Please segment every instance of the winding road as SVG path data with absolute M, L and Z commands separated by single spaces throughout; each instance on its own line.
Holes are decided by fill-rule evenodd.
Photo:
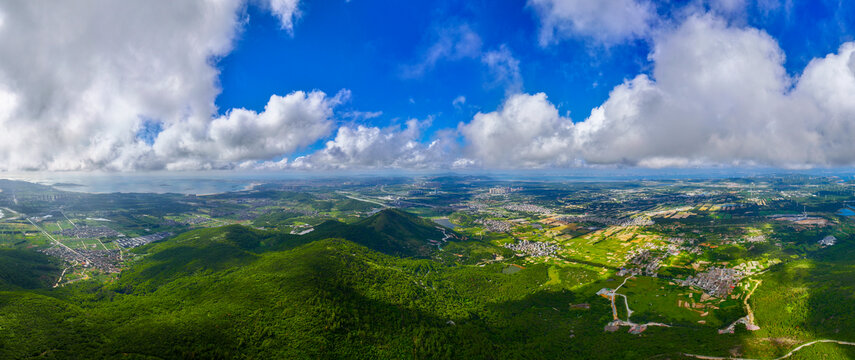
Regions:
M 748 280 L 753 282 L 754 287 L 748 292 L 743 301 L 746 311 L 747 315 L 738 319 L 731 324 L 727 327 L 719 330 L 719 334 L 729 333 L 733 333 L 737 324 L 744 324 L 747 330 L 752 331 L 758 330 L 761 328 L 755 324 L 754 314 L 748 302 L 750 297 L 751 297 L 756 289 L 762 284 L 762 280 Z
M 821 339 L 808 342 L 798 346 L 786 354 L 780 357 L 772 359 L 770 360 L 780 360 L 788 358 L 798 351 L 806 347 L 819 343 L 835 343 L 841 345 L 855 346 L 855 342 L 851 342 L 828 339 Z M 709 356 L 685 353 L 682 353 L 683 356 L 692 357 L 699 359 L 710 360 L 764 360 L 762 359 L 743 358 L 735 357 L 723 357 Z
M 746 296 L 744 300 L 744 304 L 746 309 L 747 315 L 739 319 L 726 328 L 721 330 L 732 332 L 737 324 L 742 323 L 751 331 L 753 326 L 755 330 L 760 328 L 754 324 L 754 314 L 748 302 L 749 298 L 760 285 L 763 280 L 756 280 L 755 286 L 751 290 Z M 841 345 L 855 346 L 855 342 L 851 342 L 831 339 L 820 339 L 804 343 L 794 348 L 784 355 L 770 360 L 780 360 L 788 358 L 798 351 L 806 347 L 808 347 L 818 343 L 833 343 Z M 683 356 L 706 360 L 764 360 L 762 359 L 758 359 L 734 357 L 724 357 L 710 356 L 686 353 L 682 353 Z
M 623 294 L 618 294 L 617 291 L 626 284 L 626 282 L 633 276 L 625 277 L 623 282 L 618 287 L 611 291 L 610 299 L 612 308 L 614 321 L 613 321 L 608 325 L 621 326 L 629 326 L 631 330 L 640 328 L 639 332 L 643 331 L 648 326 L 672 327 L 671 325 L 655 322 L 650 322 L 642 324 L 638 324 L 631 321 L 632 311 L 628 305 L 628 297 Z M 627 320 L 623 320 L 619 319 L 616 306 L 615 299 L 618 296 L 624 297 L 627 313 Z

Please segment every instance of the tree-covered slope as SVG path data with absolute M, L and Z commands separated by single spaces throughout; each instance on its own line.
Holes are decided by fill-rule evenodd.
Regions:
M 128 289 L 151 290 L 171 280 L 199 272 L 209 272 L 223 270 L 246 264 L 256 259 L 259 253 L 272 250 L 283 250 L 313 241 L 331 238 L 343 238 L 384 253 L 403 256 L 428 256 L 432 249 L 427 239 L 441 240 L 443 233 L 431 222 L 398 210 L 385 210 L 353 225 L 332 221 L 320 225 L 311 233 L 301 236 L 275 231 L 261 231 L 242 226 L 231 226 L 190 231 L 164 242 L 153 243 L 136 251 L 145 255 L 132 266 L 121 274 L 120 283 Z
M 387 254 L 412 257 L 428 257 L 436 248 L 427 241 L 432 240 L 441 241 L 444 236 L 443 231 L 439 229 L 437 224 L 397 209 L 386 209 L 372 216 L 352 224 L 346 224 L 334 221 L 328 221 L 316 227 L 314 231 L 304 236 L 313 239 L 321 239 L 334 237 L 346 239 Z
M 533 265 L 510 275 L 502 271 L 505 265 L 447 266 L 428 259 L 403 258 L 384 254 L 347 240 L 327 238 L 281 251 L 272 246 L 268 252 L 252 244 L 263 244 L 268 234 L 236 228 L 223 228 L 190 233 L 151 247 L 149 255 L 125 272 L 117 284 L 82 284 L 38 295 L 24 292 L 0 292 L 0 358 L 52 357 L 59 358 L 411 358 L 566 358 L 570 354 L 582 354 L 589 359 L 670 353 L 687 348 L 701 352 L 710 351 L 717 343 L 706 340 L 688 344 L 680 341 L 681 331 L 650 329 L 654 342 L 623 333 L 603 334 L 602 325 L 609 320 L 609 304 L 592 294 L 600 284 L 573 290 L 574 280 L 596 274 L 582 268 L 566 268 L 555 275 L 564 282 L 553 283 L 548 265 Z M 175 255 L 175 249 L 209 257 L 202 261 L 189 255 Z M 211 256 L 229 254 L 222 248 L 234 252 L 225 262 Z M 579 303 L 590 303 L 590 310 L 571 306 Z M 148 272 L 154 266 L 167 272 Z
M 52 259 L 45 255 L 34 251 L 11 249 L 0 249 L 0 290 L 31 289 L 45 287 L 53 284 L 56 280 L 61 270 Z
M 254 261 L 260 253 L 273 249 L 283 249 L 302 244 L 311 240 L 275 231 L 261 231 L 238 225 L 219 228 L 201 229 L 187 232 L 167 241 L 154 243 L 136 250 L 142 257 L 120 275 L 119 284 L 128 290 L 141 291 L 149 291 L 172 280 L 198 273 L 209 273 L 238 267 Z
M 791 346 L 774 347 L 741 329 L 732 335 L 719 335 L 715 327 L 681 325 L 670 328 L 652 327 L 640 335 L 604 332 L 602 327 L 612 319 L 610 302 L 594 294 L 602 287 L 616 288 L 621 282 L 584 265 L 559 266 L 530 263 L 514 272 L 503 271 L 510 265 L 501 262 L 464 265 L 410 256 L 396 256 L 383 245 L 405 249 L 427 233 L 431 223 L 414 221 L 406 214 L 387 212 L 355 224 L 332 223 L 304 236 L 233 226 L 192 231 L 136 250 L 141 256 L 113 283 L 80 282 L 60 289 L 0 292 L 0 358 L 220 359 L 383 358 L 501 359 L 578 358 L 603 359 L 638 358 L 681 358 L 681 352 L 725 356 L 733 349 L 763 354 L 783 355 Z M 785 331 L 768 322 L 768 308 L 789 328 L 799 326 L 816 334 L 829 323 L 840 329 L 839 337 L 850 332 L 842 327 L 854 320 L 845 307 L 852 303 L 850 281 L 838 281 L 850 270 L 844 256 L 831 252 L 825 261 L 842 266 L 811 275 L 812 268 L 794 265 L 794 271 L 764 277 L 764 282 L 784 281 L 811 293 L 802 304 L 810 310 L 810 299 L 828 299 L 821 294 L 831 294 L 841 304 L 828 313 L 806 318 L 786 310 L 785 299 L 772 299 L 775 294 L 759 290 L 752 300 L 764 338 L 774 339 Z M 838 291 L 834 284 L 846 285 Z

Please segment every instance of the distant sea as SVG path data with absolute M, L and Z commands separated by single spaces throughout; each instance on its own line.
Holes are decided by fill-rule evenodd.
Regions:
M 76 173 L 59 172 L 55 173 L 36 172 L 32 173 L 0 173 L 0 178 L 25 181 L 52 186 L 58 189 L 66 191 L 92 193 L 170 193 L 203 195 L 245 190 L 258 183 L 260 180 L 235 174 L 205 173 Z
M 855 168 L 830 168 L 806 170 L 793 170 L 769 168 L 694 168 L 672 169 L 608 168 L 569 168 L 565 169 L 537 170 L 473 170 L 469 171 L 449 170 L 417 171 L 386 170 L 374 171 L 346 171 L 308 172 L 300 171 L 256 172 L 221 171 L 112 173 L 104 172 L 0 172 L 0 179 L 21 180 L 55 187 L 60 190 L 91 193 L 171 193 L 204 195 L 246 190 L 258 184 L 286 181 L 321 179 L 339 179 L 346 182 L 357 178 L 398 177 L 479 176 L 501 181 L 517 181 L 578 182 L 666 180 L 740 178 L 795 174 L 814 176 L 838 176 L 843 180 L 855 180 Z

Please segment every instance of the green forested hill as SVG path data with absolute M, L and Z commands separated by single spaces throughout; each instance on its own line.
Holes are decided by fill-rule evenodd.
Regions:
M 394 256 L 389 249 L 407 249 L 430 228 L 430 223 L 400 212 L 386 212 L 357 224 L 319 227 L 311 238 L 234 226 L 193 231 L 137 250 L 142 255 L 113 283 L 81 282 L 61 289 L 0 292 L 0 359 L 38 358 L 193 359 L 313 359 L 317 358 L 410 359 L 567 359 L 680 358 L 679 353 L 722 354 L 743 345 L 747 335 L 742 329 L 732 336 L 720 336 L 713 327 L 650 328 L 641 335 L 603 332 L 603 326 L 612 319 L 609 302 L 593 294 L 600 288 L 618 286 L 618 280 L 603 278 L 585 266 L 552 267 L 546 264 L 531 264 L 513 274 L 502 271 L 509 265 L 501 263 L 462 266 L 414 257 Z
M 658 340 L 652 342 L 624 333 L 603 335 L 602 326 L 608 319 L 608 303 L 592 296 L 591 288 L 576 293 L 559 286 L 544 286 L 549 279 L 547 266 L 532 266 L 513 274 L 503 274 L 502 265 L 445 267 L 430 260 L 405 259 L 386 255 L 346 240 L 324 239 L 288 250 L 244 254 L 213 266 L 190 271 L 174 259 L 168 262 L 178 276 L 153 275 L 160 286 L 148 286 L 150 264 L 142 261 L 113 285 L 86 284 L 57 291 L 36 293 L 0 292 L 0 358 L 48 357 L 53 358 L 354 358 L 565 358 L 566 354 L 588 354 L 590 358 L 614 358 L 629 354 L 650 354 L 675 350 L 678 333 L 652 329 Z M 589 302 L 592 309 L 573 309 L 570 304 Z M 700 351 L 712 344 L 697 343 L 693 348 Z M 608 350 L 597 350 L 597 345 L 612 343 Z M 148 255 L 153 258 L 178 246 Z M 583 276 L 581 268 L 579 274 L 567 273 L 563 277 Z
M 398 210 L 385 210 L 354 224 L 346 224 L 335 221 L 329 221 L 317 226 L 315 231 L 302 237 L 277 231 L 261 231 L 241 226 L 229 226 L 212 229 L 203 229 L 185 233 L 165 242 L 152 244 L 137 251 L 148 254 L 121 275 L 120 284 L 138 291 L 152 289 L 174 279 L 200 272 L 213 272 L 237 267 L 254 261 L 260 253 L 275 250 L 283 250 L 314 241 L 330 238 L 341 238 L 361 244 L 374 250 L 393 255 L 427 257 L 434 249 L 425 239 L 441 240 L 444 234 L 432 222 Z
M 49 257 L 40 253 L 33 251 L 10 249 L 0 249 L 0 290 L 29 289 L 35 289 L 52 285 L 61 270 Z
M 437 248 L 429 244 L 428 240 L 443 240 L 443 231 L 438 229 L 438 225 L 429 221 L 396 209 L 387 209 L 353 224 L 345 224 L 334 221 L 329 221 L 317 226 L 313 232 L 306 235 L 309 239 L 343 238 L 357 243 L 386 254 L 413 257 L 427 257 Z

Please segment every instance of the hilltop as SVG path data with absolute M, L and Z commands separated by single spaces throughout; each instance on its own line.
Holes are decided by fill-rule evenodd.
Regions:
M 335 221 L 328 221 L 316 227 L 316 231 L 300 236 L 278 231 L 262 231 L 238 225 L 190 231 L 163 242 L 154 243 L 135 251 L 146 255 L 130 268 L 122 273 L 119 282 L 138 291 L 150 291 L 171 280 L 194 273 L 217 271 L 247 264 L 257 259 L 264 252 L 285 250 L 315 241 L 331 238 L 341 238 L 389 255 L 409 257 L 427 257 L 435 247 L 429 243 L 428 239 L 440 240 L 445 235 L 434 223 L 403 211 L 388 209 L 353 224 L 346 224 Z
M 311 239 L 319 239 L 339 237 L 360 244 L 377 251 L 391 255 L 409 257 L 429 257 L 432 251 L 436 250 L 436 246 L 432 245 L 429 240 L 440 241 L 445 237 L 445 233 L 453 233 L 449 230 L 443 229 L 438 225 L 430 221 L 397 209 L 386 209 L 353 224 L 346 224 L 335 221 L 328 221 L 316 227 L 314 231 L 304 236 Z

